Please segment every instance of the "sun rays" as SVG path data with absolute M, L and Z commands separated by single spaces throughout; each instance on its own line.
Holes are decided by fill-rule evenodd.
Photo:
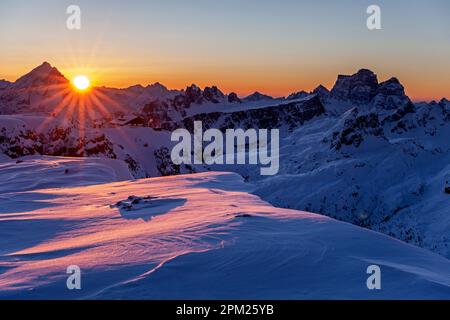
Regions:
M 83 90 L 75 86 L 75 84 L 68 83 L 63 85 L 42 86 L 33 89 L 34 92 L 43 94 L 46 92 L 47 97 L 39 104 L 48 111 L 48 106 L 54 105 L 48 118 L 39 126 L 38 130 L 43 131 L 53 126 L 65 126 L 70 124 L 79 131 L 79 136 L 82 137 L 86 128 L 95 128 L 97 123 L 104 123 L 111 119 L 115 113 L 125 111 L 124 107 L 105 93 L 103 88 L 91 87 L 87 87 Z
M 73 85 L 75 89 L 81 92 L 85 92 L 89 89 L 91 85 L 91 81 L 90 80 L 87 76 L 83 75 L 77 75 L 72 81 Z

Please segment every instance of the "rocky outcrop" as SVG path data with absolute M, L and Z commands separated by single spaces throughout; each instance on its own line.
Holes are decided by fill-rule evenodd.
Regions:
M 301 90 L 303 91 L 301 91 L 294 93 L 290 94 L 286 99 L 288 100 L 299 99 L 307 97 L 309 94 L 308 92 Z
M 242 103 L 241 99 L 240 99 L 236 93 L 232 92 L 228 95 L 228 102 L 231 103 Z
M 447 177 L 446 178 L 445 182 L 444 191 L 445 193 L 450 194 L 450 175 Z
M 325 109 L 318 96 L 314 96 L 309 99 L 297 102 L 286 103 L 274 106 L 226 113 L 220 112 L 207 113 L 203 114 L 198 114 L 192 117 L 185 118 L 180 124 L 175 124 L 169 129 L 185 128 L 192 132 L 194 121 L 202 121 L 204 129 L 217 128 L 223 131 L 227 129 L 240 128 L 246 130 L 252 128 L 267 128 L 271 129 L 280 128 L 284 128 L 291 130 L 314 118 L 325 114 Z
M 265 100 L 273 100 L 273 97 L 263 94 L 259 92 L 254 92 L 254 93 L 244 98 L 243 101 L 248 102 L 255 102 Z
M 327 98 L 329 96 L 330 92 L 327 88 L 322 85 L 319 85 L 318 87 L 314 89 L 311 93 L 313 94 L 317 94 L 320 98 Z
M 222 101 L 225 97 L 225 95 L 215 86 L 211 86 L 213 87 L 205 87 L 205 88 L 202 94 L 203 98 L 207 101 L 214 103 L 218 103 Z
M 450 101 L 445 98 L 443 98 L 439 103 L 439 105 L 441 109 L 444 116 L 444 120 L 448 122 L 450 122 Z
M 408 105 L 412 104 L 410 99 L 406 96 L 403 85 L 399 81 L 397 78 L 392 78 L 384 82 L 380 83 L 376 91 L 375 96 L 373 99 L 373 106 L 379 110 L 396 110 L 404 107 Z
M 203 102 L 202 97 L 202 91 L 199 87 L 194 84 L 192 84 L 192 85 L 186 88 L 185 93 L 186 105 L 190 106 L 191 104 L 195 103 L 200 104 Z
M 156 162 L 157 169 L 161 176 L 166 176 L 177 175 L 183 173 L 195 173 L 196 171 L 192 166 L 184 164 L 180 165 L 174 164 L 171 158 L 171 154 L 170 150 L 166 147 L 158 148 L 154 153 L 154 155 Z
M 335 84 L 330 93 L 330 97 L 337 100 L 345 100 L 357 104 L 366 104 L 370 102 L 375 96 L 378 88 L 378 82 L 377 77 L 372 71 L 365 69 L 361 69 L 356 73 L 352 75 L 339 75 Z
M 87 136 L 80 136 L 73 132 L 72 128 L 55 127 L 46 133 L 36 133 L 35 131 L 23 128 L 17 132 L 12 132 L 4 128 L 0 129 L 0 150 L 5 154 L 11 158 L 16 158 L 29 155 L 66 156 L 73 157 L 100 156 L 115 159 L 116 156 L 113 150 L 113 144 L 106 138 L 104 134 L 99 133 Z
M 352 146 L 358 148 L 363 142 L 367 136 L 384 137 L 384 132 L 377 114 L 373 113 L 364 114 L 360 114 L 357 108 L 355 108 L 346 116 L 341 130 L 333 133 L 331 147 L 339 151 L 344 146 Z

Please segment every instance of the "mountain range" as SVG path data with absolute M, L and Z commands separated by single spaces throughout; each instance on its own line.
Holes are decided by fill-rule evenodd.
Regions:
M 299 91 L 286 97 L 276 98 L 257 92 L 247 97 L 240 97 L 234 93 L 225 94 L 216 86 L 200 88 L 194 84 L 182 90 L 170 90 L 158 82 L 145 87 L 140 85 L 122 89 L 99 87 L 83 98 L 73 93 L 70 83 L 58 70 L 46 62 L 14 82 L 0 81 L 0 151 L 6 159 L 19 159 L 32 155 L 108 158 L 124 161 L 134 179 L 213 171 L 232 171 L 242 176 L 251 192 L 277 207 L 314 212 L 380 232 L 450 258 L 450 184 L 450 102 L 444 98 L 438 102 L 413 102 L 406 94 L 402 83 L 395 77 L 380 82 L 376 74 L 368 69 L 362 69 L 351 75 L 339 75 L 333 87 L 329 90 L 320 84 L 313 92 Z M 171 132 L 178 128 L 192 129 L 194 121 L 202 121 L 205 128 L 229 129 L 280 128 L 280 170 L 278 175 L 271 177 L 261 177 L 257 167 L 234 165 L 174 165 L 170 158 L 170 150 L 174 144 L 170 139 Z

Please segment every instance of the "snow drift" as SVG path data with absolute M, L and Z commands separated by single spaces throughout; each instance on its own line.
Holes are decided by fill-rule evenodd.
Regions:
M 9 206 L 0 208 L 0 298 L 46 299 L 51 298 L 76 299 L 80 298 L 97 299 L 115 298 L 130 299 L 319 299 L 450 298 L 450 261 L 443 257 L 380 234 L 326 217 L 301 211 L 276 208 L 249 193 L 252 187 L 237 174 L 214 172 L 109 183 L 105 183 L 106 172 L 112 174 L 118 170 L 116 163 L 97 163 L 99 184 L 79 186 L 71 179 L 59 179 L 73 160 L 32 158 L 19 164 L 13 172 L 14 162 L 3 162 L 2 166 L 9 167 L 7 175 L 15 175 L 20 182 L 9 191 L 2 190 L 1 199 L 9 201 Z M 66 268 L 75 264 L 82 269 L 82 290 L 69 291 L 66 287 Z M 382 289 L 373 291 L 366 288 L 367 266 L 377 264 L 382 269 Z M 31 184 L 43 178 L 47 183 L 29 190 L 26 181 Z M 79 170 L 89 172 L 92 168 L 87 160 L 85 165 L 76 164 Z M 49 164 L 63 170 L 48 171 Z

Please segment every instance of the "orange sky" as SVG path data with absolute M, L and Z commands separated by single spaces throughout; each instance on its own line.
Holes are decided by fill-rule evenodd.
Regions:
M 231 1 L 226 3 L 201 0 L 188 4 L 184 1 L 134 1 L 132 6 L 125 2 L 112 0 L 105 5 L 100 1 L 78 0 L 84 18 L 81 30 L 71 31 L 66 28 L 66 13 L 67 1 L 42 0 L 37 3 L 21 0 L 1 0 L 0 5 L 0 40 L 2 44 L 0 78 L 14 80 L 47 60 L 69 78 L 79 74 L 87 74 L 97 86 L 126 87 L 137 84 L 145 85 L 160 82 L 170 88 L 182 89 L 193 82 L 201 87 L 216 85 L 225 92 L 235 91 L 242 96 L 257 91 L 280 97 L 301 90 L 309 91 L 322 84 L 329 88 L 333 85 L 338 74 L 351 74 L 362 68 L 373 69 L 381 82 L 395 75 L 404 84 L 407 93 L 413 100 L 429 100 L 444 97 L 450 98 L 450 21 L 446 12 L 450 12 L 450 1 L 428 0 L 426 4 L 417 0 L 379 1 L 383 14 L 383 30 L 369 31 L 366 26 L 366 3 L 346 0 L 319 4 L 315 1 L 300 0 L 260 1 Z

